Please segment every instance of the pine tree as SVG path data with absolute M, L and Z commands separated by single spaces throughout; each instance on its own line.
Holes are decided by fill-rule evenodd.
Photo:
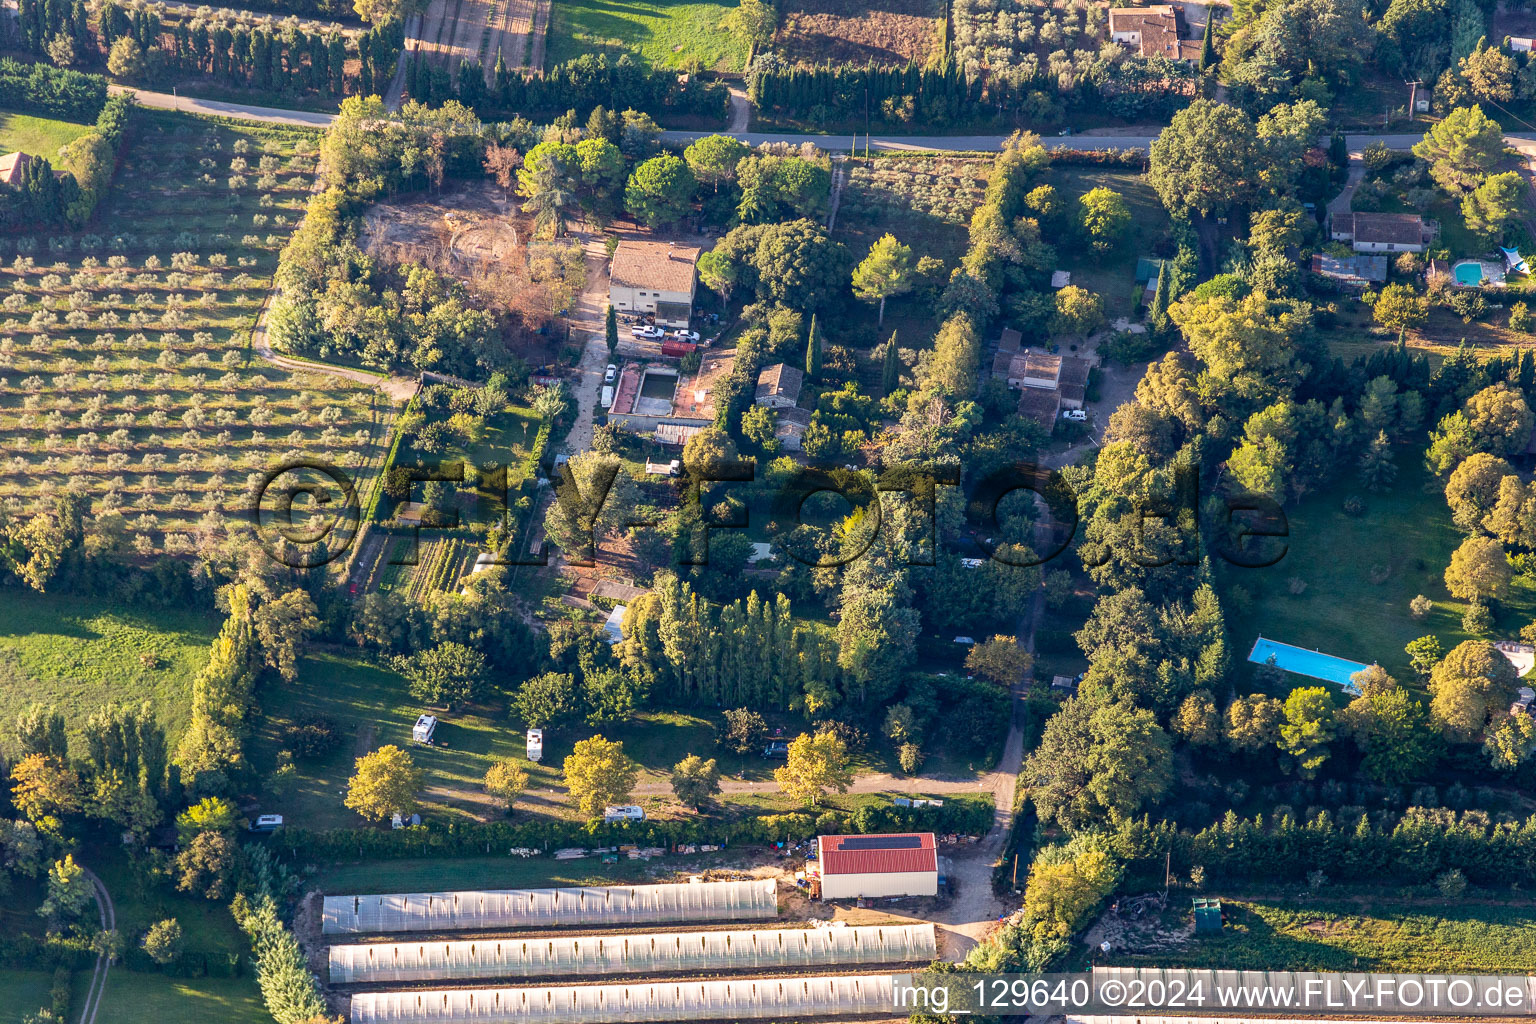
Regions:
M 883 395 L 889 395 L 898 388 L 900 379 L 900 363 L 897 342 L 897 332 L 893 332 L 885 346 L 883 355 L 881 385 Z
M 1218 60 L 1214 42 L 1214 7 L 1208 7 L 1200 59 L 1200 71 L 1207 74 L 1216 64 Z
M 822 366 L 822 343 L 816 316 L 813 313 L 808 334 L 805 368 L 807 375 L 813 379 L 819 378 Z

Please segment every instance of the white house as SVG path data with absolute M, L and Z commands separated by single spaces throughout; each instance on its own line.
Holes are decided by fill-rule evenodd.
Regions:
M 1330 236 L 1334 241 L 1349 242 L 1355 252 L 1423 252 L 1426 247 L 1426 230 L 1422 218 L 1416 214 L 1372 213 L 1338 213 L 1332 217 Z
M 936 896 L 938 891 L 938 870 L 936 846 L 933 833 L 898 834 L 818 837 L 818 866 L 822 899 L 847 899 L 864 897 Z
M 700 248 L 659 242 L 625 240 L 619 243 L 612 260 L 610 271 L 610 301 L 616 310 L 629 313 L 652 313 L 657 324 L 686 328 L 691 320 L 691 308 L 696 286 L 696 263 L 700 253 Z

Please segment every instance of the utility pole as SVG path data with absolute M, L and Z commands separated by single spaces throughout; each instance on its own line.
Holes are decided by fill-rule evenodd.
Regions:
M 1410 98 L 1408 110 L 1408 117 L 1411 122 L 1417 111 L 1417 90 L 1420 85 L 1423 84 L 1421 80 L 1414 80 L 1406 83 L 1410 88 Z

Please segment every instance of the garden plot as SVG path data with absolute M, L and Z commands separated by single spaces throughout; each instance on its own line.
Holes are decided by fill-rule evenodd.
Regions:
M 858 217 L 877 224 L 882 220 L 934 219 L 948 224 L 965 225 L 981 201 L 992 164 L 989 159 L 915 159 L 882 159 L 868 162 L 852 168 L 848 186 L 839 206 L 839 215 Z
M 879 0 L 851 5 L 839 0 L 802 0 L 787 6 L 777 36 L 778 48 L 790 60 L 808 63 L 904 63 L 925 60 L 937 45 L 945 14 L 943 0 Z
M 69 490 L 90 498 L 95 515 L 121 514 L 126 540 L 139 554 L 190 552 L 248 509 L 251 491 L 273 465 L 296 459 L 320 460 L 348 471 L 364 494 L 394 412 L 391 406 L 368 388 L 320 375 L 294 373 L 252 360 L 247 345 L 279 251 L 303 213 L 314 168 L 314 136 L 301 130 L 218 124 L 183 115 L 143 111 L 124 150 L 122 167 L 93 232 L 5 240 L 7 262 L 0 265 L 0 447 L 0 500 L 10 512 L 29 512 L 48 496 Z

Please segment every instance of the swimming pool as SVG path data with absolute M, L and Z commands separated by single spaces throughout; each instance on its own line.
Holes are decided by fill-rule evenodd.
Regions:
M 1482 263 L 1477 260 L 1464 260 L 1454 265 L 1453 270 L 1454 277 L 1457 283 L 1464 286 L 1477 286 L 1482 282 L 1484 274 Z
M 1346 686 L 1350 684 L 1352 675 L 1369 667 L 1364 664 L 1270 640 L 1259 636 L 1247 660 L 1260 664 L 1273 664 L 1285 671 Z

